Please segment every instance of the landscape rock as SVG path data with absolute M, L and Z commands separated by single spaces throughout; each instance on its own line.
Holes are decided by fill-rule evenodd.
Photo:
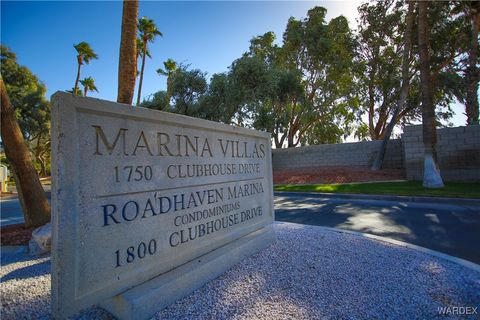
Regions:
M 51 223 L 48 223 L 36 229 L 32 233 L 32 237 L 29 243 L 29 252 L 34 255 L 41 255 L 50 252 L 51 248 L 51 244 L 52 232 Z

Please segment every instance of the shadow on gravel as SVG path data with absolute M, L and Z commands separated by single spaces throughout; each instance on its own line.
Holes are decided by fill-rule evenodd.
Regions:
M 39 257 L 29 256 L 26 255 L 26 259 L 9 259 L 2 257 L 2 266 L 5 266 L 11 263 L 19 262 L 19 260 L 27 261 L 31 260 L 37 262 L 22 268 L 18 269 L 11 272 L 0 278 L 0 282 L 3 282 L 11 280 L 18 280 L 36 277 L 45 275 L 51 273 L 51 266 L 50 259 L 41 259 L 40 261 L 36 260 Z

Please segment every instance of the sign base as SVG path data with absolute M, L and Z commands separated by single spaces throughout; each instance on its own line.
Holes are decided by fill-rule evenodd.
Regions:
M 273 229 L 268 226 L 244 236 L 238 239 L 195 259 L 120 294 L 98 304 L 119 319 L 148 319 L 156 313 L 181 298 L 186 296 L 210 281 L 216 278 L 244 259 L 274 243 L 276 239 Z

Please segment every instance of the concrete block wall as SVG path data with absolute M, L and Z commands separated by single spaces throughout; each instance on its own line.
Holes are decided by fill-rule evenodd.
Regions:
M 437 153 L 441 175 L 444 181 L 459 182 L 480 182 L 480 125 L 472 126 L 437 129 Z M 402 138 L 404 145 L 404 150 L 406 174 L 408 180 L 423 180 L 423 166 L 424 148 L 422 134 L 422 125 L 406 127 Z
M 272 149 L 272 155 L 273 169 L 278 170 L 290 168 L 321 166 L 343 166 L 368 167 L 373 163 L 381 141 L 367 141 L 365 142 L 317 145 L 282 149 Z M 404 162 L 403 149 L 401 140 L 390 140 L 387 149 L 384 162 L 384 168 L 393 169 L 399 169 L 404 168 Z
M 381 140 L 364 142 L 323 145 L 318 145 L 284 149 L 272 149 L 273 170 L 292 168 L 321 166 L 325 167 L 334 166 L 357 167 L 370 167 L 375 158 Z M 437 129 L 437 152 L 442 178 L 447 182 L 480 182 L 480 125 L 473 126 Z M 384 163 L 384 169 L 404 169 L 408 180 L 423 180 L 423 164 L 424 150 L 421 125 L 405 127 L 402 139 L 396 140 L 390 140 Z

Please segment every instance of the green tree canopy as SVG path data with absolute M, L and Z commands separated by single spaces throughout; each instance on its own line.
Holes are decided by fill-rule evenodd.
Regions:
M 165 91 L 160 91 L 152 95 L 152 99 L 143 101 L 140 106 L 149 108 L 198 117 L 205 117 L 200 110 L 201 109 L 200 100 L 206 92 L 208 86 L 205 73 L 198 69 L 189 70 L 187 65 L 179 65 L 175 70 L 175 72 L 170 72 L 170 87 L 171 92 Z M 170 105 L 170 100 L 172 101 L 172 105 Z
M 172 86 L 172 97 L 174 101 L 175 112 L 187 115 L 195 115 L 195 111 L 198 107 L 198 103 L 201 96 L 206 93 L 207 87 L 206 74 L 199 70 L 200 69 L 187 70 L 187 68 L 179 68 L 173 77 Z
M 256 37 L 251 40 L 249 51 L 232 63 L 228 72 L 212 75 L 208 85 L 204 75 L 200 70 L 187 70 L 181 67 L 173 73 L 168 71 L 167 65 L 160 72 L 170 78 L 171 93 L 158 93 L 142 105 L 164 110 L 171 95 L 173 103 L 171 111 L 263 130 L 271 132 L 277 147 L 292 147 L 300 144 L 338 141 L 347 133 L 351 131 L 351 122 L 355 120 L 353 113 L 359 105 L 355 95 L 353 76 L 355 42 L 346 18 L 342 16 L 333 19 L 327 23 L 325 19 L 326 9 L 319 7 L 309 10 L 307 18 L 300 20 L 290 18 L 283 36 L 283 44 L 280 46 L 275 43 L 276 36 L 272 31 Z
M 261 58 L 266 66 L 255 68 L 259 73 L 254 77 L 257 81 L 257 91 L 261 92 L 256 102 L 254 126 L 258 129 L 266 129 L 272 133 L 277 148 L 284 146 L 293 147 L 302 143 L 338 141 L 349 129 L 349 124 L 355 119 L 351 115 L 358 105 L 353 88 L 354 83 L 352 73 L 355 44 L 353 36 L 345 17 L 339 16 L 327 22 L 325 18 L 326 8 L 316 7 L 308 11 L 307 17 L 302 20 L 290 18 L 283 36 L 283 43 L 281 47 L 274 44 L 274 36 L 271 32 L 252 39 L 250 49 L 246 56 Z M 324 129 L 327 124 L 330 130 Z M 247 83 L 253 81 L 246 78 Z
M 45 97 L 46 89 L 45 85 L 38 80 L 38 79 L 27 67 L 19 65 L 16 60 L 16 55 L 5 46 L 1 45 L 1 72 L 12 106 L 14 107 L 19 124 L 25 139 L 29 141 L 36 138 L 40 133 L 48 132 L 49 128 L 50 114 L 50 108 L 49 103 Z
M 403 49 L 403 35 L 406 24 L 405 19 L 408 5 L 403 1 L 389 0 L 385 1 L 373 1 L 363 4 L 358 9 L 360 17 L 357 39 L 358 44 L 356 57 L 356 83 L 362 108 L 358 115 L 359 123 L 358 127 L 363 129 L 361 116 L 366 113 L 370 140 L 382 139 L 386 131 L 386 126 L 393 113 L 395 102 L 399 99 L 401 78 L 401 53 Z M 461 102 L 465 101 L 466 91 L 465 78 L 462 74 L 467 68 L 466 52 L 470 42 L 467 38 L 469 24 L 464 16 L 453 13 L 458 3 L 454 2 L 431 2 L 428 14 L 428 22 L 431 27 L 431 57 L 430 61 L 432 73 L 433 86 L 432 90 L 433 102 L 436 107 L 437 122 L 448 123 L 453 114 L 450 105 L 456 100 Z M 405 108 L 401 110 L 396 117 L 395 121 L 398 125 L 402 125 L 421 120 L 421 111 L 419 107 L 421 99 L 418 42 L 414 36 L 410 66 L 410 89 Z M 417 34 L 418 22 L 414 22 L 414 33 Z
M 212 75 L 210 83 L 206 83 L 206 76 L 199 70 L 175 69 L 165 65 L 165 69 L 158 69 L 159 74 L 167 75 L 167 92 L 156 94 L 149 102 L 162 105 L 161 109 L 254 128 L 271 132 L 277 148 L 309 144 L 339 142 L 355 131 L 358 138 L 365 139 L 382 139 L 400 96 L 402 57 L 407 6 L 403 1 L 387 0 L 366 3 L 359 7 L 360 25 L 356 35 L 350 30 L 346 18 L 342 16 L 326 21 L 326 9 L 321 7 L 311 8 L 304 19 L 289 18 L 280 44 L 273 32 L 267 32 L 251 39 L 248 51 L 233 62 L 227 72 Z M 461 5 L 455 2 L 436 2 L 431 4 L 428 14 L 429 23 L 432 27 L 431 42 L 432 97 L 435 105 L 437 121 L 448 122 L 452 115 L 450 105 L 454 100 L 465 101 L 467 89 L 479 83 L 472 80 L 476 74 L 472 64 L 472 11 L 470 5 Z M 420 103 L 421 99 L 418 42 L 414 36 L 409 64 L 410 76 L 410 88 L 406 102 L 394 119 L 397 126 L 421 120 Z M 418 21 L 413 26 L 413 33 L 417 33 Z M 368 119 L 365 124 L 362 117 L 366 114 Z
M 16 59 L 16 55 L 5 46 L 1 45 L 1 58 L 0 62 L 1 72 L 11 104 L 13 107 L 20 126 L 20 128 L 27 143 L 36 160 L 36 166 L 45 174 L 48 169 L 50 145 L 50 106 L 48 101 L 45 97 L 46 89 L 45 85 L 26 67 L 18 64 Z

